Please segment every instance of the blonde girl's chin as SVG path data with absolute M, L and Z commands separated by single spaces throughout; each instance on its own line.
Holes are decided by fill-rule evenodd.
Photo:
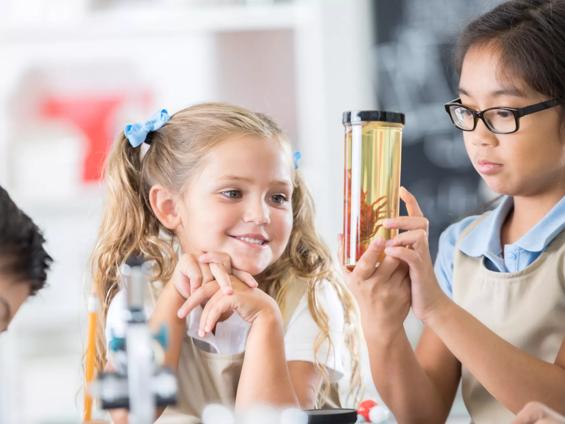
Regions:
M 270 263 L 265 262 L 267 261 L 254 259 L 238 257 L 232 257 L 232 266 L 237 269 L 248 273 L 254 276 L 259 274 L 265 270 Z

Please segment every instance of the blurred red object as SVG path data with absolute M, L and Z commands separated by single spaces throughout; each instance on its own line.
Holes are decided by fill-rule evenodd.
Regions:
M 371 422 L 369 417 L 370 411 L 373 407 L 377 406 L 377 402 L 373 400 L 365 400 L 360 403 L 358 408 L 357 411 L 358 415 L 360 415 L 364 418 L 365 422 Z
M 113 137 L 117 133 L 117 129 L 113 128 L 114 118 L 117 111 L 128 98 L 126 93 L 95 96 L 91 95 L 83 95 L 79 97 L 67 96 L 58 97 L 50 95 L 41 101 L 40 108 L 40 116 L 51 119 L 67 119 L 82 130 L 88 142 L 85 152 L 82 171 L 82 181 L 87 183 L 98 181 L 101 177 L 102 168 L 111 146 Z

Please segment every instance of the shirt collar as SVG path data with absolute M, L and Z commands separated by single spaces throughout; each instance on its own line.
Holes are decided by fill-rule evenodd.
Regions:
M 557 235 L 565 229 L 565 196 L 563 196 L 559 202 L 544 216 L 544 218 L 540 221 L 514 244 L 525 250 L 532 252 L 539 252 L 545 249 Z
M 460 244 L 459 249 L 468 256 L 475 257 L 485 256 L 492 257 L 500 257 L 502 253 L 500 238 L 501 230 L 503 222 L 513 206 L 513 201 L 511 197 L 505 196 L 495 209 L 486 215 L 467 235 Z
M 462 241 L 459 247 L 462 252 L 469 256 L 476 257 L 484 256 L 491 257 L 500 257 L 502 253 L 502 248 L 500 240 L 501 229 L 505 219 L 513 206 L 513 199 L 509 196 L 505 196 L 496 208 L 490 213 L 478 224 L 470 232 Z M 558 234 L 565 229 L 565 195 L 539 222 L 514 244 L 523 249 L 532 252 L 540 252 L 545 249 Z

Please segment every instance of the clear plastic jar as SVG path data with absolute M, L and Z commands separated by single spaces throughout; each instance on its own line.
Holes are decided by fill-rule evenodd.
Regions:
M 371 242 L 379 235 L 387 240 L 392 238 L 397 234 L 397 230 L 385 229 L 382 224 L 384 219 L 399 216 L 399 197 L 401 162 L 402 132 L 404 124 L 404 114 L 384 111 L 349 111 L 343 113 L 343 123 L 345 127 L 344 196 L 343 223 L 343 239 L 342 262 L 348 269 L 352 269 Z

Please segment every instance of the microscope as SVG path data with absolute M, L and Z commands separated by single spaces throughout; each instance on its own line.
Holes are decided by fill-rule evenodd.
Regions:
M 109 354 L 114 371 L 104 372 L 98 377 L 97 390 L 102 409 L 125 408 L 129 410 L 128 420 L 129 424 L 149 424 L 155 421 L 156 408 L 175 404 L 177 391 L 176 377 L 171 370 L 163 367 L 164 354 L 168 344 L 168 336 L 166 327 L 162 327 L 157 334 L 151 334 L 144 308 L 145 300 L 151 273 L 151 262 L 145 262 L 141 256 L 131 256 L 120 268 L 122 285 L 127 291 L 127 310 L 125 317 L 127 326 L 125 337 L 112 337 L 109 343 Z

